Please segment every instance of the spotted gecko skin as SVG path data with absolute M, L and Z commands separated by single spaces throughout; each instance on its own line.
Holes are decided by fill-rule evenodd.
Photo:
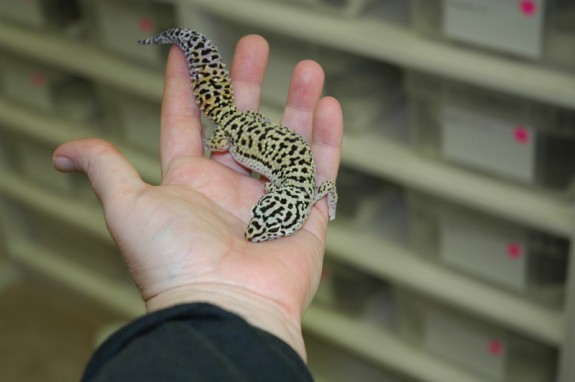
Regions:
M 236 109 L 230 76 L 217 49 L 209 39 L 199 32 L 184 28 L 172 28 L 148 39 L 138 41 L 142 44 L 176 44 L 184 53 L 188 64 L 191 81 L 196 101 L 201 109 L 215 124 L 216 128 L 212 137 L 205 140 L 204 144 L 211 151 L 228 151 L 235 160 L 244 166 L 263 175 L 269 180 L 264 187 L 264 194 L 252 209 L 252 216 L 245 232 L 245 237 L 252 242 L 261 242 L 294 234 L 304 225 L 314 204 L 324 196 L 328 195 L 329 217 L 332 221 L 335 217 L 337 194 L 334 181 L 328 180 L 316 187 L 316 168 L 311 149 L 303 138 L 286 127 L 272 122 L 260 113 L 251 111 L 243 112 Z

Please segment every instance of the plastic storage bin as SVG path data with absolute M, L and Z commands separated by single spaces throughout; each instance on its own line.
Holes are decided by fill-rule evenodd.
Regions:
M 150 100 L 124 91 L 109 87 L 100 86 L 100 95 L 104 102 L 106 109 L 107 124 L 115 130 L 109 133 L 124 142 L 129 146 L 137 149 L 145 153 L 154 154 L 158 154 L 160 146 L 161 110 L 160 102 L 156 100 Z
M 407 291 L 398 291 L 398 310 L 400 334 L 406 342 L 433 355 L 495 381 L 516 382 L 543 382 L 552 381 L 554 377 L 557 354 L 556 350 L 531 339 L 447 307 L 422 298 Z
M 524 98 L 485 89 L 467 84 L 417 72 L 409 72 L 406 80 L 410 111 L 410 129 L 414 145 L 419 152 L 429 157 L 439 159 L 542 190 L 551 191 L 558 196 L 565 195 L 572 196 L 575 171 L 575 120 L 575 111 Z
M 57 70 L 38 62 L 2 53 L 0 60 L 0 84 L 2 95 L 11 101 L 39 112 L 44 112 L 64 119 L 89 125 L 93 125 L 97 123 L 100 108 L 91 82 L 82 78 Z
M 526 297 L 552 307 L 558 307 L 563 303 L 569 253 L 569 241 L 565 239 L 517 225 L 503 220 L 411 190 L 408 197 L 409 203 L 411 230 L 411 240 L 414 252 L 426 258 Z
M 84 0 L 85 13 L 92 16 L 90 20 L 95 32 L 94 38 L 98 44 L 113 53 L 145 66 L 160 68 L 164 66 L 169 46 L 165 45 L 143 46 L 137 43 L 138 40 L 152 36 L 176 25 L 173 5 L 160 1 L 149 1 L 133 0 L 120 2 L 111 0 Z
M 0 3 L 0 19 L 15 23 L 24 27 L 29 27 L 52 31 L 57 31 L 66 33 L 73 32 L 73 29 L 78 26 L 81 16 L 79 6 L 77 0 L 2 0 Z
M 423 36 L 441 40 L 452 41 L 533 60 L 575 70 L 575 4 L 568 0 L 434 0 L 411 0 L 412 18 L 413 27 Z

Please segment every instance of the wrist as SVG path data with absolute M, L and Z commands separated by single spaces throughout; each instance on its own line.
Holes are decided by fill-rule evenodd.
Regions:
M 146 301 L 147 312 L 151 312 L 185 303 L 204 302 L 211 303 L 240 316 L 253 326 L 271 333 L 288 344 L 306 361 L 306 353 L 301 328 L 301 314 L 291 314 L 278 303 L 245 289 L 221 284 L 201 284 L 180 287 L 163 292 Z

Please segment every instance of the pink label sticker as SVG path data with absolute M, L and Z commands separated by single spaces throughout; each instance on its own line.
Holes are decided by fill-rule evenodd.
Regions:
M 519 7 L 522 13 L 526 16 L 532 16 L 536 14 L 537 10 L 537 6 L 534 0 L 521 0 L 519 3 Z
M 34 86 L 39 87 L 44 86 L 46 82 L 46 78 L 43 72 L 37 71 L 39 72 L 35 72 L 32 77 L 32 82 Z
M 520 245 L 516 243 L 509 243 L 507 249 L 507 253 L 510 258 L 515 259 L 519 259 L 522 257 L 523 251 L 521 245 Z
M 149 32 L 153 29 L 154 23 L 152 19 L 148 17 L 143 17 L 145 18 L 140 19 L 139 24 L 139 29 L 143 32 Z
M 501 341 L 497 340 L 491 340 L 488 345 L 488 352 L 494 356 L 499 356 L 503 353 L 504 347 L 503 343 Z
M 522 144 L 526 144 L 530 141 L 530 136 L 529 132 L 525 127 L 521 126 L 518 126 L 513 129 L 513 135 L 516 142 Z

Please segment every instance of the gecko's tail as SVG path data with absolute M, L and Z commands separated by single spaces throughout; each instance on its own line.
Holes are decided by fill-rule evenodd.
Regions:
M 166 44 L 175 44 L 183 51 L 189 64 L 191 69 L 199 70 L 206 66 L 224 69 L 225 66 L 216 46 L 206 36 L 199 32 L 187 28 L 179 27 L 174 27 L 166 30 L 152 37 L 140 40 L 137 42 L 143 45 Z
M 182 38 L 182 34 L 185 34 L 185 31 L 189 31 L 188 41 L 192 33 L 198 33 L 193 31 L 182 28 L 172 28 L 149 38 L 139 40 L 138 43 L 143 45 L 164 44 L 176 44 L 181 47 L 181 45 L 186 41 Z
M 183 51 L 187 61 L 194 91 L 198 104 L 205 114 L 218 124 L 227 112 L 235 110 L 233 91 L 229 74 L 221 57 L 215 45 L 206 36 L 199 32 L 185 28 L 171 28 L 155 36 L 137 42 L 146 45 L 159 44 L 175 44 Z

